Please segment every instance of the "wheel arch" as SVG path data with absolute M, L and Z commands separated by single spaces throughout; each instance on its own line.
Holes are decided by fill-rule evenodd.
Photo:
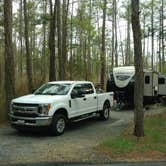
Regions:
M 62 114 L 67 118 L 65 119 L 69 119 L 68 113 L 67 109 L 63 108 L 61 108 L 57 109 L 54 113 L 53 116 L 57 114 Z
M 103 106 L 104 108 L 104 105 L 108 104 L 109 106 L 110 107 L 111 107 L 110 102 L 107 98 L 104 102 Z

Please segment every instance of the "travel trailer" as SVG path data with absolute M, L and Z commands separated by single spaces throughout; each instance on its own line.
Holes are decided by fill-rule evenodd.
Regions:
M 132 105 L 134 104 L 134 95 L 135 71 L 135 67 L 133 66 L 127 66 L 123 67 L 117 67 L 113 68 L 113 70 L 110 74 L 109 78 L 107 82 L 107 88 L 106 86 L 107 92 L 109 92 L 113 91 L 115 95 L 115 99 L 119 104 Z M 152 102 L 157 98 L 158 94 L 158 73 L 150 70 L 144 70 L 144 103 L 147 103 Z

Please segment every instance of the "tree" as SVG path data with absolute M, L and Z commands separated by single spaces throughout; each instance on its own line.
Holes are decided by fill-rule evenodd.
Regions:
M 118 53 L 117 48 L 118 50 L 118 45 L 117 32 L 117 2 L 118 1 L 114 0 L 114 17 L 115 25 L 114 23 L 115 27 L 114 26 L 115 30 L 114 28 L 115 32 L 115 65 L 117 68 L 118 64 Z
M 9 112 L 10 107 L 10 103 L 14 96 L 14 63 L 14 59 L 12 39 L 12 0 L 5 0 L 4 3 L 4 25 L 5 43 L 5 54 L 4 52 L 5 60 L 5 82 L 6 100 L 6 107 Z
M 62 53 L 62 30 L 61 26 L 62 28 L 61 23 L 62 25 L 61 21 L 62 23 L 61 16 L 61 5 L 60 0 L 57 0 L 57 27 L 58 41 L 58 61 L 59 69 L 58 67 L 59 71 L 59 80 L 61 80 L 63 79 L 62 76 L 63 78 L 62 67 L 63 69 L 62 65 L 63 67 L 62 60 L 62 55 L 61 57 Z
M 54 5 L 53 6 L 52 0 L 48 1 L 50 2 L 50 24 L 49 39 L 49 46 L 50 56 L 49 71 L 49 81 L 55 81 L 55 77 L 56 79 L 55 74 L 56 74 L 55 71 L 55 36 L 56 22 L 55 24 L 56 16 L 56 3 L 57 3 L 56 1 Z
M 164 72 L 165 61 L 164 48 L 165 47 L 164 44 L 164 0 L 162 0 L 161 11 L 161 37 L 162 51 L 162 72 Z
M 130 65 L 130 55 L 131 51 L 130 46 L 130 21 L 131 23 L 130 14 L 131 16 L 130 12 L 130 8 L 129 1 L 126 8 L 127 9 L 126 14 L 127 12 L 127 35 L 126 50 L 126 59 L 125 63 L 126 65 Z
M 144 136 L 144 132 L 143 119 L 144 116 L 143 111 L 143 62 L 142 53 L 141 36 L 141 32 L 139 16 L 140 13 L 139 8 L 139 0 L 133 0 L 131 1 L 132 13 L 132 26 L 134 42 L 134 56 L 135 74 L 135 91 L 134 102 L 135 106 L 134 119 L 135 124 L 134 133 L 135 136 L 140 137 Z
M 29 42 L 29 21 L 27 13 L 27 4 L 26 0 L 24 0 L 24 23 L 25 27 L 24 32 L 25 41 L 26 55 L 26 67 L 28 82 L 28 88 L 30 92 L 32 91 L 33 87 L 33 83 L 32 68 L 32 62 L 30 53 Z
M 112 70 L 114 66 L 114 61 L 115 47 L 115 41 L 114 43 L 115 39 L 115 34 L 114 36 L 115 32 L 114 33 L 115 25 L 115 16 L 114 18 L 115 12 L 115 0 L 113 0 L 112 5 Z
M 66 74 L 67 68 L 67 29 L 68 31 L 67 26 L 68 11 L 69 5 L 69 0 L 65 1 L 67 0 L 63 0 L 63 8 L 62 23 L 63 23 L 62 28 L 62 56 L 61 54 L 62 58 L 62 60 L 63 68 L 61 65 L 62 73 L 62 79 L 65 80 L 66 78 L 66 76 L 67 72 Z
M 105 80 L 106 66 L 105 47 L 105 34 L 106 24 L 105 26 L 106 20 L 106 10 L 107 2 L 108 1 L 104 0 L 103 9 L 103 18 L 102 33 L 102 40 L 101 55 L 101 71 L 100 75 L 101 73 L 101 77 L 100 84 L 101 82 L 101 86 L 104 90 L 104 85 L 105 81 L 103 80 Z
M 152 3 L 151 6 L 151 32 L 152 36 L 151 41 L 152 48 L 151 53 L 151 67 L 153 71 L 154 65 L 154 0 L 152 0 L 151 3 Z
M 19 68 L 20 72 L 19 70 L 21 78 L 22 81 L 23 71 L 23 24 L 22 26 L 23 18 L 23 4 L 22 0 L 20 0 L 19 9 L 20 7 L 19 11 L 20 9 L 19 13 L 20 11 L 19 16 L 19 36 L 20 48 L 19 63 Z
M 42 24 L 43 41 L 42 51 L 41 64 L 41 70 L 42 80 L 44 81 L 46 80 L 47 66 L 47 42 L 46 38 L 47 30 L 47 0 L 43 0 L 43 4 L 42 8 L 43 12 L 42 18 L 42 22 L 43 26 Z
M 72 0 L 71 5 L 71 9 L 70 24 L 70 62 L 69 66 L 70 70 L 70 80 L 74 79 L 73 78 L 73 13 L 74 7 L 74 3 Z
M 89 18 L 88 31 L 88 52 L 87 57 L 88 61 L 87 64 L 88 62 L 87 66 L 87 70 L 89 74 L 87 74 L 87 80 L 89 80 L 91 76 L 91 46 L 92 32 L 91 33 L 92 29 L 91 27 L 92 13 L 92 0 L 89 0 L 89 16 L 88 20 Z

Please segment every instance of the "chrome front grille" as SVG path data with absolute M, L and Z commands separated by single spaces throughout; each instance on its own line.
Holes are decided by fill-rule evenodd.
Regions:
M 28 117 L 38 117 L 39 115 L 38 111 L 39 109 L 39 105 L 37 104 L 31 104 L 17 103 L 13 103 L 12 108 L 13 113 L 15 116 Z

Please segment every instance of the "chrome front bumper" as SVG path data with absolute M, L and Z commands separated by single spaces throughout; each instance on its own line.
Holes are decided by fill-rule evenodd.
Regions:
M 34 117 L 36 118 L 25 117 L 15 116 L 11 114 L 9 114 L 10 120 L 11 125 L 24 126 L 41 127 L 45 126 L 49 126 L 51 125 L 52 117 L 47 117 L 49 116 L 45 117 Z

